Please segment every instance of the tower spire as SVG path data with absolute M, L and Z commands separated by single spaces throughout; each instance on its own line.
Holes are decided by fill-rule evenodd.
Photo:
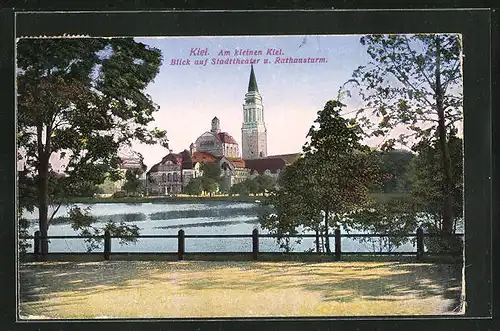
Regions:
M 249 82 L 248 88 L 248 92 L 255 91 L 255 92 L 259 92 L 254 72 L 253 65 L 251 65 L 251 70 Z
M 248 91 L 245 95 L 245 102 L 243 106 L 242 143 L 242 157 L 245 159 L 252 159 L 264 157 L 267 155 L 267 131 L 264 120 L 264 108 L 262 102 L 262 97 L 259 92 L 252 64 L 248 87 Z

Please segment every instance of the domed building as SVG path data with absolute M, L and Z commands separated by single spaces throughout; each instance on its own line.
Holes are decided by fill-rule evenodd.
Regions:
M 259 175 L 266 175 L 277 179 L 283 169 L 300 157 L 300 153 L 280 155 L 267 155 L 267 129 L 264 120 L 264 108 L 261 95 L 258 88 L 254 70 L 251 65 L 249 82 L 242 114 L 242 152 L 240 156 L 240 147 L 233 137 L 229 133 L 221 131 L 219 118 L 214 117 L 211 122 L 211 129 L 200 135 L 189 147 L 189 151 L 185 150 L 179 153 L 170 153 L 163 157 L 161 161 L 153 166 L 148 173 L 148 193 L 153 194 L 173 194 L 182 193 L 190 180 L 203 175 L 200 166 L 204 163 L 217 163 L 221 170 L 220 191 L 227 191 L 234 185 Z
M 211 124 L 211 130 L 204 133 L 196 139 L 194 145 L 190 146 L 191 150 L 208 153 L 216 157 L 223 156 L 231 158 L 239 158 L 239 145 L 235 140 L 229 133 L 225 132 L 221 132 L 220 127 L 220 121 L 217 117 L 213 117 Z

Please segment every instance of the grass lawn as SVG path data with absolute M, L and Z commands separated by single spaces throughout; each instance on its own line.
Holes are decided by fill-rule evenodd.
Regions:
M 50 262 L 24 263 L 20 265 L 20 315 L 22 319 L 126 318 L 238 317 L 257 316 L 275 317 L 280 316 L 332 316 L 450 314 L 457 307 L 460 290 L 460 281 L 454 266 L 445 264 L 416 264 L 397 262 L 250 262 L 156 261 L 150 262 L 128 261 L 109 261 L 105 262 Z

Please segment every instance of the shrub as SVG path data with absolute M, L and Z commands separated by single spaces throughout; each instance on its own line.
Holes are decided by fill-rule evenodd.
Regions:
M 124 191 L 118 191 L 114 193 L 113 192 L 112 198 L 123 198 L 127 197 L 127 193 Z

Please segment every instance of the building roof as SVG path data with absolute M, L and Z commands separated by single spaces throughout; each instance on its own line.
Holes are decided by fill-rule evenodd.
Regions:
M 292 163 L 299 159 L 301 155 L 301 153 L 292 153 L 290 154 L 273 155 L 265 157 L 267 158 L 280 158 L 284 160 L 287 165 Z
M 217 160 L 213 155 L 207 152 L 204 152 L 194 151 L 191 157 L 193 163 L 199 163 L 208 162 L 208 163 L 212 162 L 216 162 Z
M 282 170 L 287 165 L 292 163 L 300 157 L 301 153 L 294 153 L 290 154 L 286 154 L 269 156 L 263 158 L 251 159 L 247 159 L 224 157 L 228 160 L 237 168 L 246 168 L 261 174 L 268 170 L 272 173 L 277 173 L 277 169 Z M 163 157 L 161 161 L 153 166 L 148 172 L 157 172 L 159 165 L 169 160 L 176 164 L 180 164 L 183 169 L 192 169 L 196 163 L 211 163 L 220 161 L 224 156 L 214 156 L 207 152 L 194 151 L 192 155 L 187 149 L 179 153 L 170 153 L 164 157 Z
M 221 142 L 226 143 L 233 144 L 237 144 L 237 142 L 235 140 L 231 135 L 226 132 L 221 132 L 217 134 L 217 137 Z
M 180 153 L 171 153 L 170 151 L 170 153 L 163 157 L 161 161 L 152 166 L 148 173 L 155 172 L 159 171 L 158 170 L 159 165 L 166 162 L 167 161 L 171 161 L 175 164 L 181 164 L 183 159 L 182 152 Z
M 257 84 L 253 67 L 253 65 L 251 65 L 251 70 L 249 82 L 248 88 L 248 92 L 253 92 L 251 91 L 259 92 Z
M 235 167 L 240 168 L 245 168 L 246 164 L 244 160 L 240 158 L 231 158 L 227 157 L 227 158 Z
M 209 163 L 218 161 L 216 157 L 209 153 L 205 152 L 200 152 L 196 151 L 191 155 L 187 149 L 179 153 L 170 153 L 163 157 L 160 162 L 152 166 L 148 173 L 154 172 L 158 172 L 160 164 L 164 163 L 167 161 L 171 161 L 175 164 L 181 165 L 182 169 L 192 169 L 196 163 Z
M 267 169 L 272 173 L 276 173 L 278 169 L 281 170 L 286 166 L 286 161 L 282 158 L 277 157 L 275 158 L 268 158 L 250 159 L 244 160 L 246 168 L 253 170 L 251 171 L 256 171 L 260 174 L 263 174 Z

